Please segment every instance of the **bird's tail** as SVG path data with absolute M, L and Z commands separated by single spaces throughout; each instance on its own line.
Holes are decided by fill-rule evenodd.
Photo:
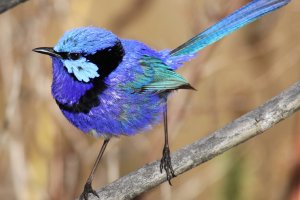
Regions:
M 199 34 L 192 38 L 188 41 L 171 51 L 169 54 L 172 57 L 193 55 L 205 47 L 217 41 L 236 30 L 256 20 L 264 15 L 277 9 L 289 3 L 291 0 L 254 0 L 242 7 L 223 19 Z

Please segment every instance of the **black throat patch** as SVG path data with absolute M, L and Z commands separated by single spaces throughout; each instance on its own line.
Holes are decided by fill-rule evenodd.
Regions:
M 98 66 L 98 73 L 101 75 L 91 80 L 93 86 L 83 94 L 77 102 L 72 104 L 62 103 L 56 100 L 56 102 L 60 109 L 70 112 L 75 113 L 85 113 L 85 114 L 89 113 L 91 109 L 100 105 L 100 102 L 98 97 L 107 87 L 104 82 L 105 78 L 113 71 L 115 70 L 122 61 L 124 56 L 125 52 L 122 45 L 119 40 L 114 46 L 98 51 L 94 54 L 85 56 L 88 61 L 93 63 Z M 82 82 L 83 85 L 87 83 Z M 77 82 L 78 80 L 74 77 Z

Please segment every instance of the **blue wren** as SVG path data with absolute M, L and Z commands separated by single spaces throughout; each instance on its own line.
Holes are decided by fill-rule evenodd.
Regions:
M 66 32 L 54 47 L 42 47 L 33 49 L 33 51 L 51 56 L 53 72 L 52 95 L 63 114 L 71 123 L 83 132 L 98 137 L 102 136 L 104 141 L 94 166 L 84 188 L 81 199 L 88 199 L 89 193 L 99 196 L 92 188 L 92 183 L 96 169 L 108 143 L 112 137 L 122 135 L 131 136 L 143 131 L 150 129 L 152 125 L 164 121 L 164 144 L 160 168 L 161 172 L 166 171 L 166 178 L 169 182 L 175 175 L 171 162 L 168 139 L 167 118 L 167 98 L 172 91 L 180 89 L 193 89 L 186 79 L 174 71 L 184 63 L 197 56 L 198 51 L 222 38 L 232 32 L 268 13 L 287 4 L 290 0 L 254 0 L 173 50 L 157 51 L 138 41 L 134 40 L 121 39 L 111 32 L 102 28 L 92 27 L 86 27 L 76 28 Z

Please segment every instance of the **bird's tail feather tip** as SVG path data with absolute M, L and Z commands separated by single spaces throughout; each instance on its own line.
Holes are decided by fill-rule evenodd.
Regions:
M 187 83 L 187 84 L 180 86 L 181 87 L 177 89 L 185 89 L 197 91 L 198 90 L 191 85 L 192 84 Z

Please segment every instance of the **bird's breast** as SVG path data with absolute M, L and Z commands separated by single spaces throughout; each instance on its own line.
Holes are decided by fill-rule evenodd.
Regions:
M 66 109 L 60 106 L 63 113 L 70 122 L 85 133 L 87 133 L 93 130 L 99 135 L 111 135 L 115 136 L 122 135 L 133 135 L 139 132 L 147 129 L 151 127 L 151 125 L 158 123 L 161 119 L 165 104 L 165 100 L 159 96 L 154 94 L 149 95 L 141 94 L 135 94 L 118 91 L 108 88 L 98 95 L 96 100 L 93 101 L 93 106 L 89 103 L 86 105 L 82 103 L 82 108 L 78 105 L 74 105 L 74 109 Z M 80 109 L 88 109 L 83 112 L 79 112 Z

